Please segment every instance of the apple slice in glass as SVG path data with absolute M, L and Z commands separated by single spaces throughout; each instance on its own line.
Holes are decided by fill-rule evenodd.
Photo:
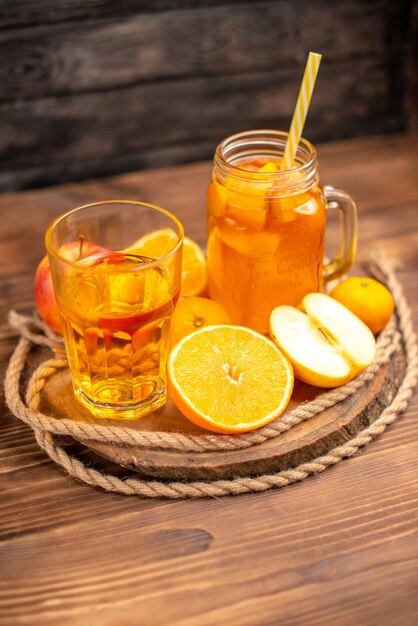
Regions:
M 105 259 L 110 263 L 115 263 L 123 261 L 126 257 L 120 252 L 116 252 L 85 240 L 81 241 L 76 241 L 64 244 L 59 249 L 59 254 L 64 258 L 73 263 L 87 267 L 90 267 L 96 265 Z
M 49 261 L 47 254 L 39 264 L 36 271 L 34 285 L 35 302 L 39 313 L 42 318 L 55 333 L 62 334 L 62 329 L 61 320 L 54 292 Z M 95 265 L 106 258 L 113 263 L 124 261 L 125 256 L 121 253 L 112 251 L 88 241 L 82 240 L 64 244 L 60 247 L 59 252 L 64 258 L 72 263 L 81 263 L 87 267 Z

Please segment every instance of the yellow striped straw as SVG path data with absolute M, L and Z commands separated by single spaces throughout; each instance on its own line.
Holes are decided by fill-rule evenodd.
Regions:
M 313 91 L 322 56 L 321 54 L 310 52 L 308 58 L 305 68 L 304 74 L 299 93 L 291 124 L 288 138 L 282 162 L 282 169 L 287 170 L 293 167 L 297 149 L 303 130 Z

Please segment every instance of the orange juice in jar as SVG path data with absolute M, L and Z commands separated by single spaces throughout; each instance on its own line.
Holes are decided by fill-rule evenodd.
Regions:
M 215 154 L 212 181 L 207 192 L 208 220 L 208 275 L 210 296 L 225 307 L 234 323 L 252 328 L 263 333 L 268 333 L 270 312 L 277 306 L 283 304 L 298 306 L 306 293 L 320 290 L 324 281 L 338 276 L 345 272 L 352 263 L 356 245 L 356 212 L 354 202 L 345 192 L 328 187 L 320 188 L 315 148 L 303 138 L 299 144 L 294 168 L 287 171 L 281 170 L 281 159 L 287 142 L 287 133 L 267 130 L 244 132 L 228 138 L 219 145 Z M 330 208 L 339 208 L 343 214 L 341 244 L 337 258 L 326 266 L 323 261 L 325 239 L 326 211 Z

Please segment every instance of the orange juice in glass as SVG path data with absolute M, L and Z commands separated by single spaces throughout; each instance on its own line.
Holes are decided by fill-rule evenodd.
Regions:
M 125 201 L 110 201 L 83 206 L 60 217 L 51 224 L 45 236 L 56 298 L 62 320 L 63 332 L 75 394 L 97 417 L 135 419 L 163 405 L 167 399 L 166 362 L 168 353 L 170 319 L 180 291 L 183 227 L 175 217 L 163 209 L 144 203 Z M 141 253 L 141 242 L 163 229 L 168 234 L 165 248 L 152 257 Z
M 352 263 L 356 249 L 357 223 L 355 204 L 347 193 L 330 187 L 320 188 L 316 151 L 313 145 L 303 139 L 299 142 L 294 168 L 282 171 L 281 162 L 288 135 L 284 132 L 269 130 L 241 132 L 226 139 L 216 149 L 211 183 L 207 193 L 208 223 L 208 275 L 210 296 L 225 307 L 234 323 L 252 328 L 263 333 L 268 333 L 270 312 L 277 306 L 284 304 L 298 306 L 306 293 L 320 290 L 324 282 L 343 274 Z M 337 257 L 329 263 L 323 264 L 327 209 L 338 208 L 342 216 L 341 239 Z

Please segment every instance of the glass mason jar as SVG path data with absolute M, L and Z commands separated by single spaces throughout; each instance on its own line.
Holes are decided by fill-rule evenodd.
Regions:
M 207 193 L 208 223 L 208 275 L 210 296 L 224 306 L 234 324 L 246 326 L 263 333 L 268 333 L 270 312 L 278 305 L 298 306 L 307 293 L 321 290 L 324 282 L 339 276 L 347 271 L 354 259 L 357 237 L 357 217 L 355 204 L 347 193 L 329 186 L 321 188 L 319 184 L 317 154 L 313 145 L 305 139 L 300 140 L 293 168 L 284 171 L 280 167 L 288 136 L 285 132 L 270 130 L 246 131 L 229 137 L 220 143 L 215 152 L 212 180 Z M 329 209 L 338 209 L 342 216 L 339 248 L 336 257 L 329 263 L 324 263 L 326 216 Z

